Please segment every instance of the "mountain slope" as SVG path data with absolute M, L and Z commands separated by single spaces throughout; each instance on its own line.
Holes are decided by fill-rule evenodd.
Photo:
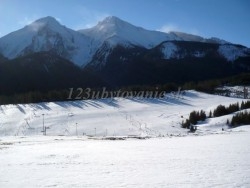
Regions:
M 102 80 L 85 70 L 80 69 L 79 67 L 75 65 L 71 62 L 59 56 L 52 52 L 38 52 L 36 53 L 30 54 L 16 59 L 0 63 L 0 93 L 1 95 L 5 94 L 6 95 L 18 93 L 22 93 L 32 91 L 39 91 L 43 92 L 45 91 L 67 89 L 71 87 L 96 87 L 102 85 Z
M 172 31 L 168 33 L 173 34 L 177 36 L 178 37 L 179 37 L 184 41 L 202 42 L 211 43 L 226 44 L 230 44 L 230 43 L 224 40 L 213 37 L 211 38 L 204 38 L 200 36 L 186 33 L 182 32 Z
M 99 74 L 109 83 L 114 86 L 129 85 L 136 85 L 159 84 L 170 83 L 168 82 L 181 83 L 191 81 L 199 81 L 209 79 L 221 78 L 248 71 L 250 67 L 250 63 L 245 61 L 248 59 L 238 59 L 237 63 L 228 61 L 220 52 L 221 44 L 198 42 L 176 41 L 169 42 L 164 42 L 154 48 L 150 49 L 139 47 L 127 48 L 121 45 L 117 46 L 108 52 L 108 57 L 105 53 L 105 49 L 96 54 L 92 62 L 88 64 L 87 68 Z M 247 48 L 238 46 L 239 49 L 246 50 Z
M 221 39 L 215 38 L 211 38 L 207 39 L 199 36 L 185 33 L 181 32 L 173 32 L 165 33 L 157 31 L 151 31 L 135 26 L 116 17 L 111 16 L 98 23 L 97 25 L 89 29 L 80 30 L 81 33 L 92 38 L 92 45 L 95 49 L 95 53 L 89 65 L 94 64 L 104 67 L 108 62 L 109 57 L 114 48 L 121 46 L 125 47 L 128 51 L 132 51 L 128 48 L 143 48 L 151 50 L 161 43 L 167 42 L 164 47 L 162 47 L 165 51 L 165 59 L 173 58 L 172 59 L 176 58 L 177 59 L 181 58 L 183 59 L 190 55 L 191 51 L 187 48 L 183 49 L 180 47 L 177 49 L 175 45 L 171 42 L 178 41 L 183 41 L 192 49 L 193 42 L 198 42 L 207 46 L 208 49 L 210 44 L 215 44 L 220 45 L 215 53 L 223 57 L 228 61 L 234 61 L 241 57 L 250 56 L 250 49 L 243 46 L 232 44 L 228 42 Z M 208 52 L 200 49 L 196 46 L 192 56 L 199 58 L 205 55 Z M 130 54 L 131 57 L 135 54 Z M 187 51 L 184 54 L 183 51 Z M 125 54 L 128 52 L 124 52 Z
M 0 63 L 3 62 L 7 61 L 7 57 L 6 59 L 1 53 L 0 56 Z
M 88 62 L 91 58 L 90 50 L 89 45 L 90 39 L 87 37 L 79 33 L 64 26 L 60 25 L 60 23 L 52 17 L 46 17 L 42 18 L 19 30 L 11 33 L 1 38 L 0 39 L 0 50 L 5 57 L 11 59 L 32 53 L 36 52 L 49 51 L 54 51 L 58 55 L 72 61 L 79 66 L 84 64 Z

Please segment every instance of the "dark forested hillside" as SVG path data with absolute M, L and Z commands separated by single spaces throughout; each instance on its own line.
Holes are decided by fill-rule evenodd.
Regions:
M 70 88 L 84 88 L 88 87 L 97 89 L 104 87 L 111 89 L 124 88 L 132 88 L 140 85 L 140 89 L 158 85 L 165 86 L 163 85 L 174 84 L 175 88 L 182 85 L 187 86 L 187 82 L 200 83 L 207 83 L 205 84 L 192 84 L 196 89 L 211 92 L 218 82 L 201 82 L 208 80 L 214 80 L 250 72 L 250 61 L 249 56 L 240 57 L 234 61 L 230 61 L 224 57 L 218 52 L 219 44 L 195 42 L 174 41 L 162 43 L 151 49 L 135 46 L 126 47 L 121 45 L 115 47 L 111 47 L 106 43 L 98 50 L 89 64 L 83 68 L 76 65 L 70 61 L 63 58 L 57 55 L 53 51 L 33 53 L 12 60 L 8 60 L 0 55 L 0 96 L 14 96 L 32 92 L 39 93 L 43 93 L 40 98 L 36 96 L 36 101 L 46 98 L 46 100 L 61 100 L 65 99 L 65 92 Z M 250 79 L 244 75 L 244 79 Z M 3 101 L 12 101 L 8 99 Z M 64 93 L 63 97 L 60 92 Z M 48 92 L 51 94 L 43 94 Z
M 234 62 L 228 61 L 218 53 L 218 44 L 195 42 L 190 42 L 176 41 L 171 43 L 173 43 L 177 45 L 179 49 L 177 56 L 168 59 L 164 58 L 164 54 L 161 52 L 163 43 L 152 49 L 148 49 L 136 47 L 132 48 L 127 48 L 122 46 L 118 46 L 111 51 L 108 57 L 107 57 L 100 52 L 96 54 L 94 60 L 85 68 L 98 74 L 109 83 L 114 86 L 134 85 L 143 84 L 162 84 L 170 82 L 181 83 L 192 81 L 201 81 L 210 79 L 214 79 L 226 77 L 238 74 L 244 72 L 249 72 L 250 62 L 247 58 L 241 58 Z M 197 57 L 197 52 L 204 54 L 203 56 Z M 99 62 L 107 62 L 104 64 Z
M 39 52 L 12 60 L 0 63 L 0 91 L 1 95 L 7 95 L 11 94 L 27 92 L 32 91 L 44 91 L 64 89 L 70 87 L 94 87 L 102 85 L 102 81 L 95 76 L 89 72 L 81 69 L 75 65 L 71 62 L 49 52 Z

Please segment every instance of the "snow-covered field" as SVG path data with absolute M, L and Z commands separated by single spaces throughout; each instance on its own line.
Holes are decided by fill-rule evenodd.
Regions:
M 27 188 L 42 187 L 143 187 L 175 187 L 250 187 L 250 126 L 243 126 L 235 129 L 230 132 L 201 136 L 171 137 L 173 138 L 153 138 L 145 140 L 136 140 L 132 139 L 117 141 L 87 140 L 83 138 L 69 137 L 42 136 L 22 137 L 2 137 L 0 143 L 0 187 L 7 188 L 23 187 Z
M 177 97 L 172 94 L 168 94 L 164 99 L 124 99 L 120 98 L 95 100 L 73 101 L 31 104 L 15 105 L 0 105 L 0 136 L 27 136 L 42 135 L 43 125 L 50 128 L 47 131 L 47 135 L 52 136 L 64 135 L 67 136 L 83 135 L 84 134 L 92 136 L 117 136 L 140 135 L 155 137 L 162 135 L 169 136 L 170 134 L 179 135 L 187 134 L 187 130 L 181 128 L 181 122 L 186 119 L 191 111 L 204 109 L 208 113 L 220 104 L 227 105 L 238 102 L 241 103 L 242 99 L 232 98 L 207 94 L 194 91 L 187 91 L 185 95 Z M 226 122 L 226 119 L 222 117 L 209 120 L 204 123 L 213 127 L 212 131 L 219 131 Z M 231 115 L 226 118 L 231 118 Z M 200 129 L 202 131 L 202 124 Z
M 180 96 L 169 94 L 163 99 L 125 99 L 119 98 L 112 99 L 59 102 L 17 105 L 0 105 L 0 187 L 9 188 L 23 187 L 27 188 L 42 187 L 158 187 L 250 187 L 250 126 L 244 126 L 233 129 L 227 129 L 226 122 L 232 115 L 209 119 L 202 123 L 194 134 L 180 127 L 181 121 L 187 119 L 191 111 L 203 109 L 208 113 L 220 104 L 227 105 L 242 101 L 242 99 L 211 95 L 194 91 L 186 91 L 186 95 Z M 153 138 L 142 140 L 128 138 L 124 140 L 100 140 L 111 136 L 126 137 L 131 136 L 148 136 Z M 46 137 L 42 135 L 43 122 L 48 129 Z

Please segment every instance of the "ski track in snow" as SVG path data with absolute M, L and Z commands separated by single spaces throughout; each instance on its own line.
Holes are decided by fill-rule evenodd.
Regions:
M 77 101 L 55 102 L 31 104 L 5 105 L 0 105 L 0 136 L 27 136 L 42 135 L 43 119 L 44 117 L 44 125 L 49 128 L 46 135 L 53 136 L 62 135 L 69 136 L 82 135 L 84 134 L 92 136 L 103 136 L 106 134 L 109 136 L 121 136 L 136 135 L 156 137 L 160 135 L 168 136 L 169 135 L 187 135 L 187 130 L 180 127 L 182 121 L 189 117 L 189 113 L 194 110 L 205 110 L 207 114 L 220 104 L 227 105 L 238 102 L 241 103 L 242 99 L 211 95 L 194 91 L 187 91 L 185 96 L 177 98 L 172 94 L 168 94 L 164 99 L 122 99 L 122 98 L 93 100 Z M 222 126 L 226 123 L 227 119 L 231 119 L 232 115 L 222 117 L 209 119 L 199 126 L 199 130 L 205 133 L 207 129 L 214 132 L 221 131 Z

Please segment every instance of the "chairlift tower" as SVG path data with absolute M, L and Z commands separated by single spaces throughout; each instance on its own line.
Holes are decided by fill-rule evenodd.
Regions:
M 43 130 L 42 128 L 43 135 L 45 135 L 45 131 L 44 120 L 44 114 L 42 114 L 43 118 Z
M 78 136 L 78 128 L 77 130 L 78 123 L 76 123 L 76 136 Z

